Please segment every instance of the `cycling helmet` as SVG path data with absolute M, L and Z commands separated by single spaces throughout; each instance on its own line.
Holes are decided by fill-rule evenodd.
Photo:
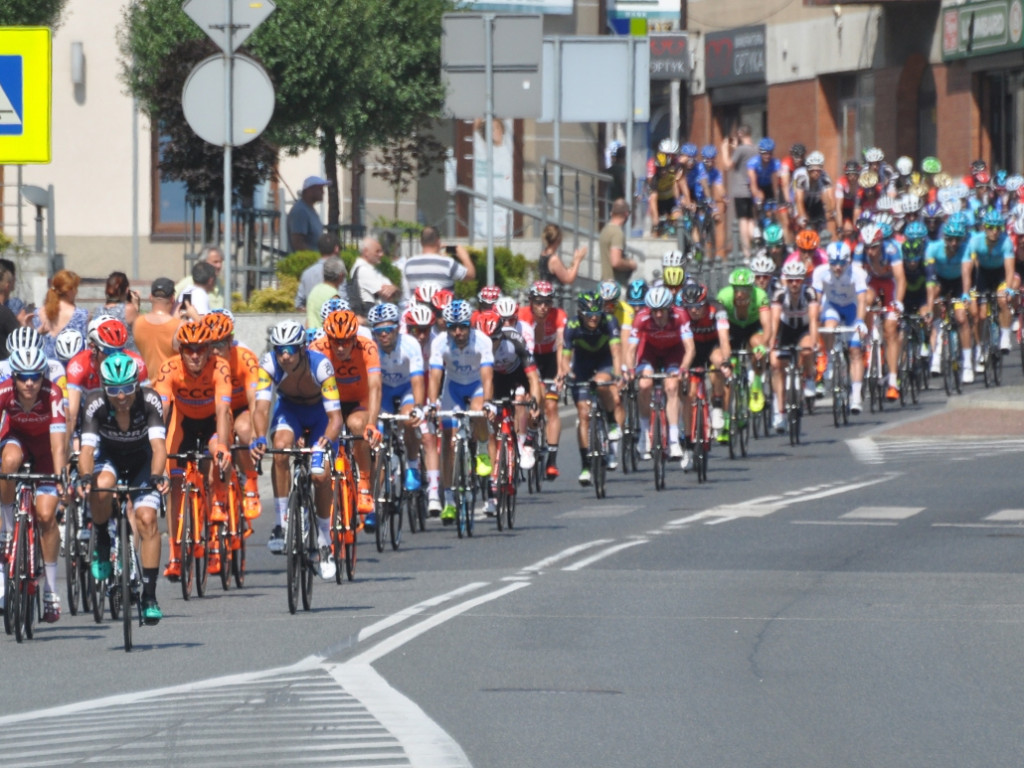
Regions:
M 324 324 L 324 331 L 327 336 L 334 340 L 343 340 L 354 339 L 357 335 L 359 324 L 356 315 L 350 310 L 342 310 L 330 314 Z
M 685 270 L 681 267 L 667 267 L 663 273 L 663 281 L 666 286 L 675 287 L 682 285 L 685 279 Z
M 481 304 L 494 304 L 501 295 L 501 289 L 495 285 L 490 285 L 482 287 L 478 294 L 478 302 Z
M 322 327 L 306 328 L 306 345 L 307 347 L 317 340 L 325 335 Z
M 860 240 L 867 246 L 876 245 L 880 245 L 884 238 L 883 232 L 880 226 L 876 224 L 869 224 L 862 229 L 860 233 Z
M 897 172 L 902 176 L 909 176 L 913 171 L 913 159 L 907 156 L 901 156 L 896 160 L 895 165 Z
M 202 322 L 210 329 L 211 342 L 216 343 L 225 340 L 234 333 L 234 324 L 226 315 L 219 313 L 210 313 L 202 317 Z
M 799 157 L 801 158 L 806 156 L 807 152 L 805 145 L 801 143 L 796 143 L 791 146 L 790 151 L 790 155 L 794 157 Z
M 958 182 L 950 186 L 952 196 L 959 200 L 963 200 L 970 196 L 971 189 L 964 182 Z
M 941 204 L 935 202 L 931 202 L 926 205 L 923 210 L 923 216 L 926 218 L 942 218 L 944 214 Z
M 658 146 L 658 152 L 668 155 L 673 155 L 679 153 L 679 146 L 676 142 L 669 138 L 666 138 L 661 141 Z
M 814 169 L 823 169 L 825 161 L 825 158 L 823 153 L 819 151 L 813 151 L 807 156 L 806 163 L 807 170 Z
M 1012 219 L 1010 226 L 1013 232 L 1013 233 L 1019 237 L 1024 235 L 1024 217 L 1016 217 Z
M 535 281 L 531 287 L 529 293 L 531 299 L 538 298 L 552 298 L 554 291 L 552 284 L 547 281 Z
M 806 265 L 801 258 L 786 262 L 783 266 L 781 274 L 783 279 L 798 279 L 802 280 L 806 278 L 807 270 Z
M 285 320 L 276 324 L 271 331 L 269 340 L 271 347 L 294 345 L 300 345 L 304 343 L 305 339 L 304 327 L 299 323 L 293 320 Z
M 844 267 L 850 263 L 852 259 L 852 255 L 849 247 L 846 242 L 840 240 L 829 243 L 826 250 L 830 266 L 842 266 Z
M 943 236 L 953 238 L 962 238 L 966 236 L 966 228 L 964 222 L 959 217 L 955 217 L 948 220 L 943 227 Z
M 327 316 L 333 312 L 352 309 L 347 299 L 335 296 L 330 298 L 322 305 L 320 315 L 321 323 L 326 320 Z
M 911 214 L 919 212 L 922 208 L 921 198 L 915 194 L 909 193 L 903 195 L 899 200 L 900 206 L 904 214 Z
M 937 174 L 942 172 L 942 164 L 935 156 L 927 156 L 922 160 L 921 169 L 925 174 Z
M 987 228 L 992 227 L 1004 228 L 1006 223 L 1002 215 L 994 209 L 989 209 L 984 215 L 982 221 L 983 226 Z
M 671 250 L 662 255 L 662 268 L 673 267 L 679 267 L 683 266 L 685 259 L 684 254 L 679 250 Z
M 414 288 L 413 297 L 415 301 L 423 304 L 432 305 L 432 301 L 436 293 L 443 288 L 439 284 L 431 282 L 426 282 Z
M 444 321 L 448 324 L 466 324 L 470 322 L 472 315 L 472 311 L 468 303 L 463 300 L 453 300 L 444 308 L 442 314 Z
M 956 199 L 946 199 L 941 203 L 943 211 L 947 216 L 952 217 L 952 216 L 960 213 L 962 209 L 961 202 Z
M 762 252 L 755 255 L 750 262 L 750 268 L 755 276 L 774 275 L 776 268 L 774 261 L 766 254 Z
M 1024 176 L 1015 174 L 1008 177 L 1005 184 L 1007 191 L 1016 192 L 1024 185 Z
M 34 328 L 28 327 L 19 327 L 10 333 L 6 340 L 6 346 L 8 353 L 20 348 L 42 348 L 43 344 L 41 336 Z
M 879 212 L 887 212 L 892 210 L 894 205 L 894 199 L 888 195 L 882 195 L 876 202 L 876 210 Z
M 927 227 L 921 221 L 915 221 L 908 223 L 904 230 L 904 235 L 907 242 L 914 240 L 922 240 L 928 237 Z
M 915 266 L 923 259 L 926 245 L 924 238 L 907 239 L 902 245 L 901 252 L 902 260 L 909 265 Z
M 1000 169 L 995 175 L 993 179 L 993 184 L 995 188 L 1000 190 L 1005 189 L 1007 180 L 1009 176 L 1008 172 L 1004 169 Z
M 598 293 L 582 293 L 577 296 L 577 307 L 579 315 L 603 313 L 603 302 Z
M 389 303 L 379 303 L 370 308 L 367 314 L 367 320 L 370 325 L 375 325 L 383 323 L 397 323 L 399 320 L 399 312 L 396 305 Z
M 103 386 L 121 386 L 137 384 L 139 375 L 138 363 L 134 358 L 122 352 L 117 352 L 107 357 L 100 366 L 100 376 Z
M 766 246 L 771 247 L 781 245 L 784 243 L 784 235 L 782 227 L 776 224 L 771 224 L 764 229 L 763 236 Z
M 63 362 L 66 362 L 83 350 L 84 346 L 84 340 L 81 333 L 77 330 L 72 328 L 64 328 L 57 336 L 55 342 L 55 349 L 57 357 Z M 20 328 L 16 330 L 24 330 Z
M 222 314 L 226 316 L 233 324 L 235 320 L 233 312 L 229 309 L 225 308 L 219 308 L 215 309 L 211 309 L 211 314 Z
M 407 326 L 413 326 L 424 327 L 434 325 L 435 318 L 432 310 L 421 304 L 410 306 L 405 314 L 404 319 Z
M 657 286 L 652 288 L 648 291 L 644 301 L 647 307 L 653 310 L 669 308 L 672 305 L 674 298 L 671 292 L 666 288 L 662 286 Z
M 754 275 L 750 268 L 744 267 L 739 267 L 732 271 L 729 277 L 729 284 L 734 287 L 751 287 L 754 283 Z
M 691 158 L 695 157 L 698 151 L 696 144 L 688 142 L 682 145 L 680 149 L 680 154 L 686 157 L 690 157 Z
M 443 311 L 446 307 L 450 305 L 454 299 L 454 294 L 451 290 L 445 289 L 441 289 L 436 292 L 432 298 L 431 303 L 434 308 L 439 311 Z
M 799 232 L 796 237 L 796 245 L 798 249 L 811 251 L 817 249 L 820 244 L 820 237 L 818 233 L 810 229 L 804 229 Z
M 870 147 L 864 151 L 864 158 L 866 163 L 879 163 L 884 161 L 884 153 L 879 147 Z
M 702 158 L 710 160 L 715 158 L 717 155 L 717 149 L 713 145 L 709 144 L 703 147 L 701 151 Z
M 474 323 L 475 327 L 489 337 L 493 339 L 502 335 L 502 318 L 495 312 L 490 310 L 479 313 Z
M 844 174 L 859 174 L 861 169 L 860 168 L 860 163 L 852 159 L 847 161 L 844 165 Z
M 648 287 L 646 283 L 643 279 L 632 280 L 627 288 L 626 302 L 632 306 L 639 306 L 644 304 L 646 295 L 648 291 Z
M 985 171 L 976 172 L 973 177 L 975 182 L 975 187 L 988 187 L 991 183 L 991 176 Z
M 102 347 L 104 351 L 109 353 L 110 350 L 122 350 L 126 343 L 128 338 L 127 329 L 124 323 L 120 320 L 113 318 L 108 318 L 100 323 L 96 330 L 96 343 L 98 347 Z
M 984 160 L 980 159 L 975 159 L 971 164 L 971 169 L 973 174 L 983 171 L 987 170 L 987 164 Z
M 518 303 L 512 298 L 507 296 L 503 296 L 498 299 L 493 308 L 496 313 L 503 319 L 508 319 L 516 317 L 518 312 Z
M 44 373 L 48 367 L 47 359 L 42 350 L 36 347 L 27 346 L 14 349 L 9 358 L 9 363 L 13 374 L 23 374 Z
M 863 227 L 874 223 L 874 219 L 872 214 L 870 211 L 864 210 L 859 215 L 856 222 L 857 229 L 862 229 Z
M 602 281 L 598 287 L 598 291 L 602 299 L 607 302 L 616 301 L 621 297 L 621 288 L 618 283 L 611 281 Z
M 769 153 L 773 152 L 775 148 L 775 144 L 774 140 L 768 137 L 763 137 L 758 144 L 758 151 L 761 153 Z
M 860 175 L 858 179 L 858 183 L 861 188 L 868 189 L 875 187 L 879 182 L 879 178 L 876 172 L 869 170 L 865 170 Z
M 685 283 L 680 291 L 681 301 L 685 307 L 693 307 L 702 305 L 707 302 L 708 294 L 707 287 L 701 283 L 691 280 Z
M 891 214 L 884 212 L 879 212 L 874 217 L 874 223 L 881 231 L 883 239 L 888 239 L 892 237 L 894 226 L 894 219 Z

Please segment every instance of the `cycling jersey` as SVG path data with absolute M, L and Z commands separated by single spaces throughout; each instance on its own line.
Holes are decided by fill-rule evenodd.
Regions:
M 227 363 L 222 359 L 211 354 L 207 362 L 197 376 L 188 372 L 180 356 L 167 360 L 161 368 L 153 387 L 159 395 L 166 410 L 172 404 L 176 420 L 181 418 L 199 420 L 211 418 L 216 415 L 216 404 L 221 402 L 231 404 L 231 384 L 230 373 Z
M 654 320 L 651 309 L 644 307 L 635 316 L 629 344 L 637 346 L 636 353 L 637 368 L 643 363 L 650 363 L 657 368 L 665 368 L 673 362 L 676 368 L 681 362 L 684 351 L 684 342 L 693 338 L 690 326 L 690 317 L 685 310 L 675 307 L 670 308 L 666 323 L 659 326 Z
M 308 368 L 301 364 L 295 374 L 299 375 L 306 374 L 319 387 L 319 399 L 325 412 L 340 410 L 340 404 L 333 366 L 325 356 L 313 350 L 307 351 Z M 273 351 L 265 353 L 261 361 L 259 373 L 259 382 L 256 394 L 256 401 L 272 401 L 275 389 L 291 375 L 278 365 Z M 293 395 L 278 391 L 278 404 L 284 401 L 302 405 L 317 405 L 316 400 L 303 402 Z
M 563 336 L 563 356 L 572 355 L 572 372 L 580 382 L 589 379 L 598 371 L 610 372 L 613 361 L 611 350 L 611 344 L 621 344 L 621 329 L 613 315 L 602 315 L 597 327 L 591 330 L 577 318 L 570 321 L 566 326 Z M 574 397 L 579 398 L 581 388 L 575 387 Z
M 962 262 L 970 259 L 967 240 L 962 241 L 952 255 L 947 253 L 946 243 L 940 239 L 928 244 L 925 254 L 925 260 L 932 263 L 937 278 L 943 281 L 960 281 L 962 277 Z
M 989 243 L 985 232 L 979 232 L 972 235 L 968 241 L 968 256 L 975 261 L 978 266 L 983 269 L 1003 269 L 1005 260 L 1014 258 L 1013 244 L 1007 233 L 1002 231 L 994 244 Z
M 767 163 L 762 163 L 760 156 L 754 156 L 747 163 L 747 169 L 753 171 L 758 188 L 764 193 L 766 199 L 775 199 L 775 194 L 774 177 L 781 172 L 782 167 L 780 162 L 777 158 L 771 157 Z
M 705 167 L 700 163 L 695 163 L 684 175 L 685 182 L 689 191 L 691 202 L 702 202 L 705 198 L 705 182 L 710 183 Z
M 67 382 L 68 388 L 80 391 L 87 391 L 100 388 L 102 384 L 99 373 L 99 364 L 94 350 L 84 349 L 69 360 L 67 366 Z M 126 349 L 125 353 L 132 357 L 136 361 L 139 371 L 139 382 L 144 383 L 148 381 L 148 371 L 144 361 L 138 353 Z
M 366 402 L 369 392 L 369 374 L 382 372 L 376 342 L 357 336 L 348 359 L 343 361 L 335 352 L 327 336 L 323 336 L 315 341 L 310 347 L 310 352 L 317 352 L 327 357 L 334 369 L 334 376 L 338 391 L 338 400 L 344 403 Z
M 259 362 L 254 353 L 246 347 L 235 344 L 228 349 L 225 359 L 228 365 L 231 380 L 232 390 L 231 406 L 233 411 L 238 411 L 249 408 L 249 393 L 256 393 L 259 383 Z
M 114 408 L 103 391 L 95 391 L 88 395 L 83 407 L 82 433 L 81 438 L 82 445 L 100 449 L 103 458 L 115 467 L 119 476 L 134 476 L 150 466 L 152 446 L 150 440 L 164 440 L 166 436 L 161 396 L 153 388 L 145 387 L 138 390 L 129 412 L 129 427 L 123 431 L 119 426 Z
M 857 192 L 855 188 L 851 188 L 851 182 L 847 176 L 843 175 L 837 179 L 834 191 L 834 195 L 842 216 L 844 220 L 852 221 L 854 217 L 854 212 L 857 200 Z
M 567 320 L 566 313 L 561 308 L 551 307 L 548 311 L 542 324 L 538 327 L 530 306 L 524 306 L 519 309 L 519 318 L 522 323 L 531 325 L 534 330 L 534 355 L 554 353 L 558 335 L 563 333 Z
M 611 313 L 618 325 L 620 330 L 631 328 L 636 311 L 631 305 L 620 299 L 614 307 Z
M 0 414 L 6 414 L 7 431 L 0 437 L 4 442 L 13 441 L 21 446 L 27 459 L 33 461 L 33 471 L 44 474 L 55 473 L 50 440 L 50 433 L 66 433 L 66 418 L 62 393 L 57 386 L 43 379 L 35 404 L 26 412 L 18 401 L 15 381 L 11 379 L 0 383 Z
M 818 302 L 818 296 L 814 289 L 804 283 L 795 295 L 784 286 L 777 288 L 771 299 L 772 306 L 781 306 L 780 325 L 786 328 L 806 330 L 809 326 L 809 311 L 810 305 Z
M 528 373 L 536 372 L 536 364 L 522 336 L 513 328 L 504 328 L 502 338 L 493 352 L 493 367 L 496 375 L 509 375 L 519 370 Z
M 796 190 L 802 190 L 804 207 L 807 217 L 812 221 L 825 221 L 824 193 L 831 185 L 827 175 L 823 173 L 818 178 L 817 182 L 813 182 L 805 167 L 794 172 L 793 181 L 794 196 Z
M 719 331 L 724 330 L 728 331 L 730 326 L 728 314 L 723 306 L 716 301 L 709 301 L 703 317 L 699 319 L 690 314 L 690 326 L 695 343 L 704 345 L 711 344 L 717 345 L 719 341 Z
M 422 376 L 424 372 L 424 364 L 422 350 L 417 341 L 410 336 L 402 334 L 398 338 L 394 347 L 390 352 L 386 352 L 378 346 L 382 383 L 384 387 L 392 389 L 408 386 L 413 376 Z
M 889 279 L 893 277 L 892 266 L 898 263 L 902 263 L 902 255 L 900 245 L 895 241 L 890 239 L 883 241 L 878 257 L 872 257 L 867 254 L 863 244 L 859 244 L 853 255 L 854 263 L 862 266 L 868 274 L 869 278 Z
M 867 291 L 867 275 L 864 269 L 858 264 L 850 264 L 838 277 L 831 267 L 823 265 L 814 270 L 811 283 L 812 287 L 823 303 L 835 307 L 852 307 L 856 305 L 858 295 Z
M 432 340 L 428 366 L 433 370 L 441 370 L 445 372 L 447 382 L 462 386 L 480 383 L 480 370 L 484 367 L 494 367 L 494 358 L 492 342 L 485 334 L 476 329 L 471 329 L 466 346 L 460 349 L 446 332 L 439 334 Z
M 738 315 L 735 304 L 735 290 L 733 286 L 727 285 L 720 290 L 716 296 L 716 301 L 725 309 L 731 327 L 742 327 L 759 326 L 761 322 L 760 309 L 769 306 L 769 298 L 766 292 L 757 286 L 751 286 L 751 297 L 746 318 L 741 319 Z
M 675 191 L 675 169 L 672 167 L 660 167 L 655 169 L 651 181 L 652 190 L 656 191 L 658 200 L 665 201 L 674 201 L 676 196 Z

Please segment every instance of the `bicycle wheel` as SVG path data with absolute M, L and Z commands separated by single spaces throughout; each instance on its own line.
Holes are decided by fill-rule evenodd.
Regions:
M 800 404 L 801 394 L 798 374 L 794 371 L 787 373 L 787 391 L 786 395 L 787 405 L 786 409 L 788 433 L 791 446 L 799 445 L 800 435 Z
M 707 450 L 707 445 L 705 441 L 706 423 L 705 404 L 702 400 L 696 405 L 693 421 L 693 460 L 698 482 L 702 483 L 706 480 Z
M 306 524 L 303 530 L 302 568 L 301 593 L 303 610 L 307 611 L 311 609 L 313 590 L 315 581 L 317 556 L 319 551 L 318 542 L 318 527 L 311 487 L 306 488 L 304 518 Z
M 516 453 L 513 451 L 510 455 L 511 463 L 509 467 L 509 472 L 507 480 L 508 484 L 508 492 L 505 496 L 505 507 L 504 512 L 507 526 L 510 531 L 514 528 L 516 512 L 517 495 L 516 480 L 516 474 L 518 471 L 518 462 Z M 497 511 L 498 516 L 502 515 L 503 510 L 500 507 Z
M 463 509 L 469 502 L 470 492 L 468 478 L 468 467 L 467 448 L 461 440 L 457 440 L 456 444 L 455 461 L 453 468 L 453 482 L 456 511 L 456 523 L 457 535 L 460 539 L 467 535 L 466 520 Z
M 231 555 L 231 570 L 235 583 L 236 587 L 240 589 L 244 587 L 245 580 L 246 558 L 246 539 L 251 529 L 248 519 L 243 515 L 239 516 L 240 526 L 236 542 L 233 541 Z
M 91 568 L 91 556 L 90 561 L 87 565 L 88 569 L 87 578 L 89 598 L 95 623 L 101 623 L 103 619 L 105 585 L 105 581 L 95 579 L 92 575 Z M 96 550 L 97 528 L 95 524 L 91 527 L 90 538 L 88 543 L 88 547 L 90 554 Z
M 13 560 L 15 553 L 13 545 L 9 551 L 9 555 L 12 559 L 11 562 L 5 562 L 6 575 L 4 591 L 4 602 L 7 607 L 3 612 L 3 618 L 4 630 L 7 635 L 12 635 L 14 630 L 14 621 L 16 614 L 15 608 L 16 600 L 15 581 L 13 576 L 15 559 Z
M 34 638 L 35 622 L 42 613 L 41 601 L 43 590 L 43 565 L 40 541 L 37 528 L 33 524 L 27 528 L 28 538 L 27 537 L 28 549 L 25 556 L 26 569 L 21 591 L 23 599 L 22 616 L 25 638 L 30 639 Z
M 398 461 L 394 464 L 392 472 L 389 511 L 389 534 L 392 550 L 397 550 L 401 543 L 403 520 L 403 498 L 407 495 L 404 490 L 404 479 L 406 472 L 406 463 L 404 453 L 397 453 Z
M 206 515 L 204 510 L 210 498 L 209 489 L 207 488 L 201 505 L 196 501 L 193 508 L 193 512 L 196 516 L 193 522 L 193 529 L 195 536 L 196 553 L 194 560 L 195 582 L 196 593 L 199 598 L 205 596 L 208 578 L 208 567 L 209 548 L 211 544 L 205 519 Z
M 591 473 L 597 499 L 605 498 L 606 493 L 605 484 L 606 474 L 607 442 L 606 431 L 603 418 L 592 419 L 591 436 Z
M 372 497 L 374 501 L 376 517 L 375 542 L 378 553 L 383 553 L 388 536 L 388 530 L 390 522 L 391 491 L 389 487 L 391 472 L 391 454 L 381 453 L 377 457 L 372 489 Z
M 990 326 L 989 334 L 990 364 L 992 371 L 993 382 L 995 386 L 1001 386 L 1002 360 L 1003 355 L 998 342 L 1000 334 L 998 323 L 994 321 Z
M 120 588 L 124 646 L 126 652 L 130 652 L 133 646 L 132 635 L 133 612 L 132 607 L 133 602 L 131 578 L 133 570 L 133 551 L 130 525 L 126 515 L 126 505 L 122 504 L 122 515 L 118 523 L 119 533 Z M 227 570 L 225 565 L 221 570 Z
M 25 621 L 28 608 L 28 587 L 27 580 L 28 562 L 26 521 L 22 518 L 15 521 L 13 560 L 14 565 L 9 574 L 8 584 L 10 589 L 5 603 L 7 607 L 5 613 L 11 612 L 11 624 L 17 642 L 21 643 L 25 638 Z
M 962 354 L 959 335 L 956 328 L 951 328 L 949 338 L 946 345 L 948 347 L 951 361 L 952 379 L 953 386 L 957 394 L 962 394 L 962 369 L 963 365 Z
M 292 490 L 289 500 L 286 526 L 285 545 L 287 593 L 287 603 L 289 612 L 293 614 L 297 613 L 301 577 L 303 540 L 302 535 L 302 518 L 303 512 L 297 487 Z
M 666 443 L 662 416 L 663 412 L 660 407 L 651 410 L 651 439 L 652 459 L 654 474 L 655 488 L 659 491 L 665 487 L 665 463 Z
M 498 530 L 502 531 L 504 527 L 504 517 L 503 512 L 506 498 L 509 492 L 508 485 L 509 466 L 508 455 L 508 442 L 511 438 L 506 435 L 498 435 L 498 461 L 496 479 L 496 497 L 495 501 L 496 509 L 495 517 Z
M 68 608 L 71 615 L 77 615 L 81 590 L 81 576 L 82 566 L 79 542 L 78 513 L 78 505 L 80 501 L 76 499 L 65 510 L 64 528 L 65 532 L 65 571 L 68 602 Z
M 951 396 L 955 388 L 953 381 L 954 372 L 952 363 L 952 359 L 949 341 L 947 338 L 941 346 L 940 366 L 943 382 L 943 387 L 947 397 Z M 939 333 L 945 335 L 948 333 L 945 329 L 940 329 Z

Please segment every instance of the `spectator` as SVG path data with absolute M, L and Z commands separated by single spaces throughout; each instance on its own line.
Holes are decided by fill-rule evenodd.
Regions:
M 750 127 L 742 124 L 737 130 L 735 135 L 723 140 L 722 151 L 723 164 L 727 171 L 727 193 L 734 201 L 734 213 L 737 218 L 741 250 L 745 260 L 749 260 L 754 222 L 754 210 L 747 165 L 749 160 L 757 154 L 756 147 L 752 144 Z
M 318 237 L 317 246 L 322 258 L 310 266 L 302 273 L 295 299 L 295 307 L 300 310 L 306 308 L 307 298 L 314 287 L 323 282 L 323 272 L 324 262 L 329 258 L 338 256 L 340 252 L 340 244 L 337 236 L 331 233 L 323 233 Z
M 6 345 L 7 337 L 21 325 L 16 316 L 7 305 L 15 280 L 13 269 L 8 269 L 8 264 L 13 268 L 13 263 L 5 259 L 0 259 L 0 303 L 0 341 L 0 360 L 6 360 L 8 356 Z
M 191 288 L 177 296 L 182 317 L 197 321 L 203 316 L 210 312 L 209 293 L 214 287 L 216 279 L 216 271 L 212 265 L 204 261 L 197 261 L 192 267 L 192 276 L 193 284 Z
M 625 237 L 624 226 L 630 215 L 630 207 L 624 198 L 613 201 L 610 218 L 599 234 L 599 242 L 601 261 L 601 281 L 614 280 L 624 287 L 628 285 L 633 272 L 638 268 L 637 262 L 624 255 Z
M 43 350 L 48 358 L 56 359 L 56 336 L 66 327 L 79 331 L 86 339 L 89 315 L 88 311 L 75 305 L 81 277 L 69 270 L 60 270 L 53 277 L 45 298 L 44 306 L 36 310 L 31 323 L 41 334 L 43 341 Z
M 21 298 L 12 295 L 17 281 L 15 264 L 13 260 L 4 258 L 0 258 L 0 269 L 10 273 L 10 287 L 7 298 L 4 302 L 5 306 L 10 309 L 20 325 L 25 326 L 29 325 L 31 321 L 31 313 L 27 310 L 27 306 Z
M 152 307 L 150 312 L 138 316 L 132 325 L 132 332 L 137 348 L 145 363 L 151 377 L 155 380 L 162 365 L 175 354 L 173 346 L 175 336 L 179 323 L 173 314 L 175 291 L 174 283 L 169 278 L 161 277 L 152 282 L 150 300 Z
M 224 256 L 222 250 L 216 246 L 204 246 L 200 253 L 199 261 L 204 261 L 214 267 L 216 274 L 216 280 L 219 281 L 224 262 Z M 226 306 L 225 297 L 218 282 L 215 282 L 212 290 L 207 291 L 210 309 L 222 309 Z M 179 296 L 189 290 L 194 284 L 191 273 L 175 285 L 175 295 Z
M 626 182 L 626 146 L 619 144 L 615 148 L 611 164 L 606 171 L 613 178 L 608 187 L 608 200 L 612 202 L 617 199 L 627 197 Z
M 566 269 L 561 259 L 560 250 L 563 236 L 560 227 L 555 224 L 548 224 L 542 234 L 542 242 L 543 246 L 538 262 L 537 279 L 554 284 L 569 285 L 575 281 L 581 262 L 585 258 L 587 250 L 584 245 L 574 251 L 572 266 Z
M 405 294 L 407 298 L 419 286 L 425 283 L 437 283 L 441 288 L 452 290 L 456 282 L 476 279 L 476 271 L 468 250 L 462 246 L 448 246 L 443 254 L 439 231 L 434 226 L 426 226 L 421 233 L 421 253 L 411 256 L 404 265 Z
M 139 315 L 141 300 L 137 292 L 130 290 L 128 278 L 124 272 L 114 271 L 108 277 L 105 290 L 106 300 L 104 306 L 103 313 L 121 320 L 125 325 L 128 332 L 128 338 L 127 347 L 133 351 L 138 351 L 133 336 L 132 326 Z
M 345 279 L 346 272 L 344 262 L 337 256 L 331 256 L 321 261 L 322 266 L 323 280 L 311 290 L 307 303 L 307 328 L 321 328 L 322 322 L 320 315 L 323 304 L 330 298 L 341 295 L 340 291 Z
M 295 202 L 287 217 L 289 252 L 316 250 L 319 238 L 323 231 L 323 225 L 319 213 L 312 207 L 323 200 L 324 189 L 329 183 L 326 179 L 316 176 L 310 176 L 304 180 L 299 198 Z
M 370 307 L 379 302 L 391 302 L 397 298 L 398 288 L 385 276 L 378 269 L 384 254 L 383 248 L 377 238 L 367 237 L 361 241 L 360 254 L 353 265 L 350 277 L 350 301 L 353 311 L 364 317 Z

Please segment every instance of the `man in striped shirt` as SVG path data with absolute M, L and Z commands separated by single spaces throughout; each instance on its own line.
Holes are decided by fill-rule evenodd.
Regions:
M 427 283 L 435 283 L 446 289 L 452 290 L 456 282 L 475 279 L 476 271 L 468 250 L 462 246 L 449 246 L 443 250 L 438 230 L 434 227 L 429 225 L 423 229 L 421 236 L 421 252 L 397 264 L 403 271 L 403 292 L 407 299 L 418 286 Z

